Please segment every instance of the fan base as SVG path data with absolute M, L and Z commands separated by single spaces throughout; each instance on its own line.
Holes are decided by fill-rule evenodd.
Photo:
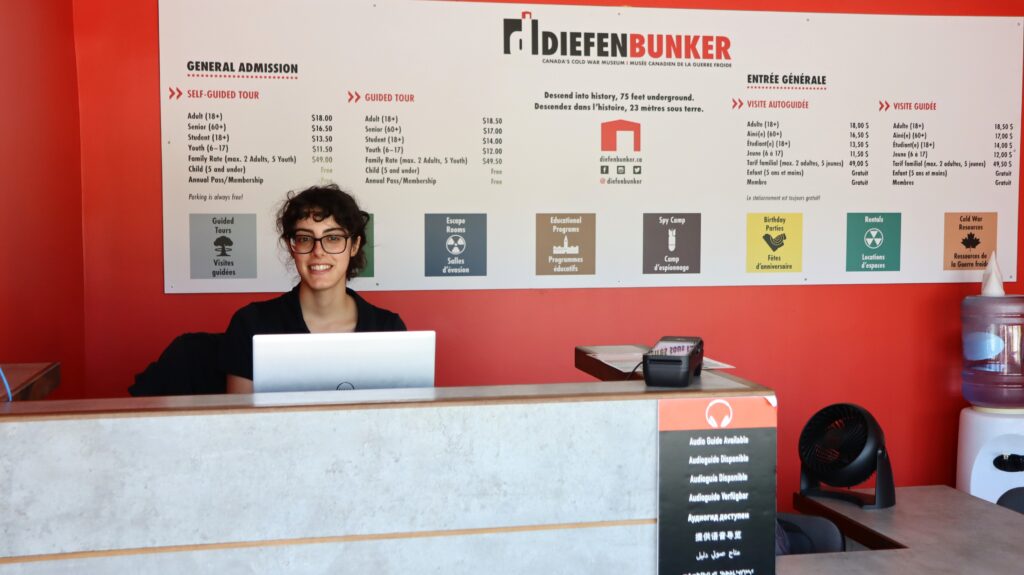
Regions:
M 819 488 L 805 489 L 801 491 L 801 495 L 817 497 L 822 497 L 846 501 L 857 505 L 865 509 L 880 509 L 894 506 L 895 500 L 886 501 L 884 497 L 879 497 L 878 493 L 867 493 L 851 491 L 842 491 Z

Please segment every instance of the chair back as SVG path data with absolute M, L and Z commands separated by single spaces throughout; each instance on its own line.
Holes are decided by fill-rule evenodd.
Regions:
M 823 517 L 785 513 L 778 513 L 777 518 L 778 522 L 782 527 L 788 539 L 788 554 L 797 554 L 839 552 L 846 551 L 845 538 L 839 528 L 831 521 Z
M 135 376 L 135 383 L 128 389 L 131 396 L 158 396 L 181 395 L 221 394 L 226 392 L 226 378 L 219 365 L 220 349 L 224 334 L 217 334 L 196 332 L 181 335 L 174 339 L 155 362 L 151 363 L 145 370 Z

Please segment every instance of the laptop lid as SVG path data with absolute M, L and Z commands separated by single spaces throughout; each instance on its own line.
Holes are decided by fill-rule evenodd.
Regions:
M 402 332 L 382 332 L 257 335 L 253 337 L 253 367 L 254 393 L 267 392 L 432 387 L 434 383 L 435 351 L 435 331 L 406 331 Z

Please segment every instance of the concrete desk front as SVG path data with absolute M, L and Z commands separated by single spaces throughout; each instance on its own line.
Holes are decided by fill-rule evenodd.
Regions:
M 0 502 L 0 573 L 213 573 L 236 572 L 315 573 L 568 573 L 609 574 L 657 572 L 658 461 L 658 402 L 667 398 L 708 398 L 772 394 L 723 379 L 710 390 L 651 390 L 639 382 L 622 382 L 224 396 L 33 402 L 0 404 L 0 481 L 5 493 Z

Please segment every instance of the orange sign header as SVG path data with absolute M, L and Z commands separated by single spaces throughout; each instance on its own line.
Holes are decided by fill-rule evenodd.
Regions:
M 679 399 L 659 400 L 659 431 L 711 430 L 719 429 L 772 428 L 777 427 L 777 408 L 775 396 L 739 396 L 735 397 Z

